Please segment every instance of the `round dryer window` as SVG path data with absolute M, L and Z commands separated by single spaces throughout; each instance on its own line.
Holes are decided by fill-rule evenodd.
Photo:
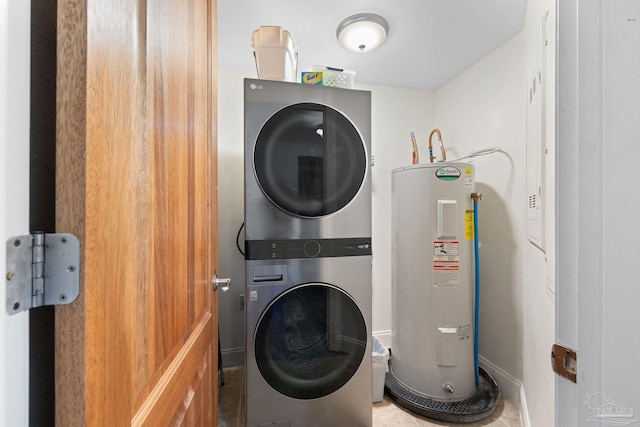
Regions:
M 364 180 L 367 166 L 367 157 L 365 146 L 359 133 L 352 123 L 341 113 L 329 107 L 311 103 L 302 103 L 289 106 L 277 112 L 264 125 L 258 135 L 254 151 L 254 166 L 258 182 L 266 196 L 276 205 L 291 214 L 307 217 L 319 217 L 328 215 L 345 207 L 357 194 Z
M 296 287 L 284 293 L 270 304 L 261 317 L 254 335 L 254 346 L 257 365 L 263 377 L 272 388 L 287 396 L 298 399 L 313 399 L 329 395 L 344 386 L 356 372 L 362 362 L 368 341 L 365 321 L 358 307 L 352 298 L 343 291 L 333 286 L 322 284 L 308 284 Z

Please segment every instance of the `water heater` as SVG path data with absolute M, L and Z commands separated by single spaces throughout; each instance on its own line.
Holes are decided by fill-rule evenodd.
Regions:
M 401 167 L 392 171 L 392 358 L 391 370 L 397 380 L 409 389 L 429 398 L 444 400 L 463 400 L 475 392 L 474 344 L 474 250 L 473 201 L 470 194 L 474 191 L 474 165 L 465 163 L 428 163 Z
M 477 223 L 477 202 L 480 196 L 475 193 L 474 165 L 467 163 L 443 163 L 412 164 L 392 170 L 392 342 L 390 354 L 390 368 L 385 378 L 385 392 L 403 406 L 422 415 L 443 421 L 457 423 L 478 421 L 490 415 L 496 407 L 500 398 L 499 386 L 488 373 L 478 366 L 477 339 L 477 309 L 476 300 L 480 287 L 476 258 L 478 252 Z

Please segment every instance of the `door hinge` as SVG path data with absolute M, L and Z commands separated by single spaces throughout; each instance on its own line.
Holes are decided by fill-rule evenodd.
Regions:
M 57 305 L 68 304 L 74 301 L 79 295 L 79 266 L 80 254 L 78 238 L 70 234 L 55 234 L 35 233 L 29 235 L 15 236 L 8 239 L 6 245 L 6 312 L 11 315 L 33 308 L 48 305 Z
M 552 369 L 559 375 L 566 378 L 575 383 L 577 382 L 577 355 L 576 351 L 558 344 L 554 344 L 551 353 Z

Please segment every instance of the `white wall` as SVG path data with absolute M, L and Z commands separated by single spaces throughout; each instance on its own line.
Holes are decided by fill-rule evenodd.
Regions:
M 427 146 L 428 136 L 433 126 L 433 93 L 429 91 L 422 91 L 371 85 L 358 85 L 358 88 L 372 91 L 372 153 L 374 160 L 372 171 L 372 235 L 373 257 L 373 286 L 372 325 L 373 333 L 387 346 L 391 346 L 391 171 L 398 167 L 411 164 L 412 156 L 411 130 L 415 133 L 422 159 L 427 159 Z
M 480 353 L 483 360 L 493 372 L 503 387 L 512 388 L 522 383 L 521 390 L 505 390 L 506 395 L 521 403 L 525 425 L 548 426 L 554 425 L 554 375 L 550 368 L 549 357 L 554 338 L 554 203 L 554 116 L 555 112 L 554 57 L 553 52 L 548 56 L 550 72 L 543 89 L 547 91 L 546 126 L 547 159 L 546 182 L 547 193 L 543 198 L 546 210 L 546 254 L 526 239 L 526 128 L 527 82 L 540 62 L 538 46 L 541 17 L 546 10 L 550 11 L 550 23 L 556 18 L 553 0 L 529 2 L 525 25 L 522 32 L 435 92 L 435 125 L 442 130 L 448 144 L 463 153 L 494 145 L 501 147 L 501 153 L 476 159 L 477 189 L 483 195 L 479 208 L 481 278 Z M 552 29 L 548 49 L 553 50 L 556 40 Z
M 29 352 L 28 313 L 24 312 L 11 316 L 7 315 L 5 309 L 5 293 L 4 278 L 6 254 L 5 243 L 10 236 L 28 233 L 29 173 L 29 137 L 30 27 L 30 2 L 22 0 L 10 0 L 1 2 L 0 9 L 0 214 L 0 270 L 3 276 L 0 292 L 0 426 L 28 426 L 28 392 L 29 388 L 28 359 Z
M 545 121 L 544 138 L 546 149 L 545 169 L 544 173 L 546 193 L 542 198 L 545 209 L 545 239 L 544 252 L 525 240 L 523 288 L 523 347 L 522 402 L 523 414 L 532 426 L 551 426 L 555 424 L 555 413 L 554 409 L 555 395 L 554 388 L 555 376 L 549 365 L 551 347 L 555 341 L 555 241 L 555 189 L 556 175 L 555 159 L 556 71 L 556 9 L 554 0 L 528 2 L 528 12 L 524 29 L 527 57 L 526 65 L 528 70 L 534 69 L 536 62 L 541 62 L 546 103 L 543 113 Z M 545 32 L 547 43 L 542 52 L 544 61 L 538 56 L 539 36 L 542 16 L 548 11 Z

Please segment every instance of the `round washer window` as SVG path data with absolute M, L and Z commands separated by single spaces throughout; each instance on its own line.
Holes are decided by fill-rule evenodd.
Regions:
M 285 293 L 272 302 L 262 315 L 254 336 L 255 357 L 260 372 L 269 385 L 282 394 L 296 399 L 310 399 L 319 398 L 331 394 L 348 382 L 358 369 L 364 356 L 368 339 L 365 321 L 357 305 L 349 295 L 336 287 L 324 284 L 307 284 L 296 287 Z
M 258 135 L 254 151 L 254 166 L 258 182 L 266 196 L 281 209 L 298 216 L 317 217 L 328 215 L 345 207 L 357 194 L 365 177 L 367 161 L 364 144 L 356 128 L 343 114 L 327 106 L 309 103 L 302 103 L 289 106 L 277 112 L 264 125 Z

